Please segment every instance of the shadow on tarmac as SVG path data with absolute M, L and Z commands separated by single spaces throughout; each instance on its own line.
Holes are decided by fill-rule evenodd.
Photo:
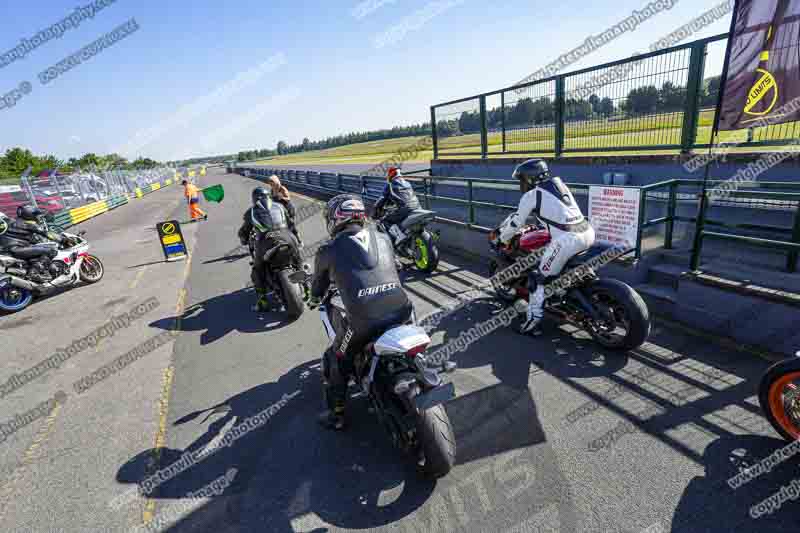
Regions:
M 152 327 L 160 328 L 164 330 L 173 330 L 177 322 L 179 331 L 203 331 L 200 339 L 201 345 L 210 344 L 224 337 L 234 331 L 245 333 L 262 333 L 276 330 L 290 324 L 287 313 L 274 311 L 263 313 L 255 313 L 252 308 L 256 301 L 255 291 L 249 287 L 230 293 L 217 296 L 190 306 L 178 317 L 168 317 L 157 320 L 149 324 Z
M 293 369 L 276 382 L 263 384 L 240 393 L 217 405 L 181 417 L 174 425 L 195 424 L 202 434 L 183 450 L 162 448 L 159 464 L 163 470 L 186 453 L 214 447 L 231 427 L 269 408 L 284 398 L 286 402 L 259 427 L 246 433 L 226 446 L 222 445 L 199 462 L 158 486 L 149 497 L 159 500 L 181 499 L 211 483 L 232 468 L 238 469 L 235 478 L 220 496 L 210 500 L 172 527 L 169 531 L 203 530 L 220 520 L 235 523 L 245 531 L 292 531 L 291 519 L 312 512 L 328 522 L 357 529 L 381 526 L 399 520 L 419 507 L 432 493 L 435 483 L 418 479 L 413 460 L 406 461 L 394 450 L 373 416 L 367 413 L 364 402 L 353 400 L 351 407 L 353 424 L 347 432 L 330 432 L 318 427 L 316 417 L 323 403 L 318 365 L 317 359 Z M 134 457 L 118 470 L 117 481 L 130 484 L 141 483 L 156 450 L 147 450 Z M 379 501 L 381 492 L 399 488 L 403 491 L 388 506 Z M 157 514 L 168 514 L 170 501 L 158 506 Z
M 798 478 L 797 469 L 800 464 L 800 457 L 794 456 L 739 488 L 733 489 L 727 481 L 744 469 L 751 467 L 788 443 L 779 439 L 753 435 L 722 436 L 707 446 L 700 461 L 705 470 L 705 475 L 694 477 L 686 487 L 675 510 L 671 532 L 683 533 L 694 531 L 800 531 L 800 518 L 797 513 L 797 498 L 800 494 L 795 488 L 795 500 L 789 499 L 771 513 L 756 518 L 750 517 L 750 509 L 781 490 L 782 486 L 790 486 L 793 479 Z

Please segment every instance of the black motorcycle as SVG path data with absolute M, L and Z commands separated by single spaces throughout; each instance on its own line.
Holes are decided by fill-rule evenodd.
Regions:
M 415 457 L 423 474 L 435 478 L 445 476 L 455 464 L 456 447 L 453 429 L 443 404 L 455 397 L 454 384 L 443 382 L 439 372 L 453 372 L 457 365 L 448 361 L 437 368 L 430 368 L 426 362 L 425 352 L 431 341 L 424 329 L 415 325 L 415 316 L 409 322 L 391 327 L 365 346 L 364 350 L 354 358 L 355 382 L 369 402 L 371 408 L 397 448 Z M 345 311 L 336 288 L 331 288 L 320 304 L 323 320 L 332 312 L 344 315 Z M 331 343 L 335 337 L 334 329 L 325 324 Z M 321 364 L 324 374 L 326 365 L 324 356 Z
M 439 263 L 440 255 L 437 243 L 440 237 L 440 231 L 429 231 L 426 226 L 435 220 L 436 212 L 420 209 L 416 209 L 409 214 L 400 225 L 394 224 L 390 226 L 384 222 L 387 214 L 392 211 L 375 213 L 377 224 L 380 230 L 390 235 L 395 249 L 399 256 L 411 260 L 418 270 L 429 273 L 435 271 Z
M 296 266 L 294 252 L 291 244 L 279 236 L 271 235 L 270 237 L 276 244 L 265 252 L 264 257 L 265 278 L 269 287 L 285 308 L 290 319 L 294 320 L 300 317 L 305 309 L 304 296 L 307 286 L 307 281 L 292 281 L 299 274 L 307 274 L 311 269 L 304 263 L 300 271 Z M 253 229 L 248 240 L 252 266 L 254 263 L 257 233 Z

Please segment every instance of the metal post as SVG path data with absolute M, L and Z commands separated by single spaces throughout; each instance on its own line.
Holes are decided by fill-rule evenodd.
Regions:
M 475 224 L 475 216 L 473 200 L 473 182 L 470 178 L 467 182 L 468 184 L 468 200 L 469 212 L 468 225 L 471 226 Z
M 800 202 L 795 213 L 792 240 L 793 243 L 800 244 Z M 787 272 L 792 273 L 797 272 L 798 251 L 796 250 L 791 250 L 788 255 L 787 264 Z
M 505 116 L 505 92 L 501 92 L 501 119 L 502 141 L 502 152 L 505 153 L 506 151 L 506 139 Z
M 424 197 L 425 205 L 427 210 L 430 210 L 429 187 L 429 183 L 428 178 L 424 177 L 423 176 L 424 193 Z
M 565 78 L 561 76 L 556 79 L 555 112 L 555 117 L 556 121 L 555 128 L 555 137 L 554 141 L 555 157 L 559 158 L 563 155 L 565 132 L 564 122 L 565 120 Z
M 64 199 L 62 191 L 56 175 L 57 175 L 58 167 L 56 167 L 50 175 L 51 181 L 54 184 L 59 197 L 61 198 L 62 203 L 66 209 L 66 202 Z
M 481 158 L 485 160 L 488 156 L 488 141 L 487 122 L 486 105 L 485 96 L 481 96 L 479 99 L 480 105 L 480 112 L 481 134 Z
M 337 173 L 337 189 L 338 191 L 342 191 L 343 184 L 342 183 L 342 177 L 340 173 Z
M 681 149 L 682 153 L 690 153 L 696 142 L 698 115 L 699 117 L 699 96 L 703 79 L 706 51 L 706 43 L 695 43 L 691 48 L 690 63 L 686 90 L 687 97 L 683 120 L 681 142 Z
M 35 197 L 28 178 L 33 167 L 29 165 L 26 169 L 22 175 L 20 179 L 28 193 L 30 201 L 35 208 L 38 208 Z
M 710 163 L 706 163 L 705 167 L 703 184 L 700 196 L 700 205 L 697 216 L 695 233 L 690 266 L 692 271 L 697 271 L 699 266 L 702 244 L 703 235 L 707 206 L 707 184 L 710 172 Z M 713 141 L 716 131 L 716 127 L 712 131 L 711 145 L 709 148 L 709 156 L 713 151 Z
M 438 159 L 438 139 L 437 126 L 435 114 L 435 107 L 431 106 L 430 110 L 431 116 L 431 131 L 433 147 L 433 159 Z
M 646 190 L 640 187 L 639 191 L 640 197 L 639 201 L 640 207 L 639 212 L 637 233 L 635 258 L 640 260 L 642 253 L 642 238 L 644 221 L 646 218 Z
M 672 249 L 673 245 L 673 238 L 674 222 L 676 210 L 677 192 L 677 181 L 673 181 L 670 185 L 668 208 L 668 219 L 666 223 L 665 238 L 665 249 Z

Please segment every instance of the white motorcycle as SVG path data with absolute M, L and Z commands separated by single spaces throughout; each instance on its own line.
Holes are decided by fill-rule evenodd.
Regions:
M 57 249 L 57 254 L 49 266 L 49 271 L 42 271 L 29 261 L 15 257 L 6 252 L 0 252 L 0 310 L 9 313 L 18 312 L 30 305 L 34 297 L 83 282 L 90 284 L 99 282 L 105 273 L 101 260 L 88 252 L 90 245 L 83 237 L 86 231 L 81 231 L 77 234 L 62 232 L 68 239 L 64 245 L 53 242 L 44 244 Z

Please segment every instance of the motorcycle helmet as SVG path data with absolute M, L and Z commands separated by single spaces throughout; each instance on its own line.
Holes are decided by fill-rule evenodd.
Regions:
M 345 226 L 352 223 L 364 224 L 367 217 L 366 209 L 362 200 L 358 196 L 351 194 L 343 194 L 335 197 L 328 201 L 324 213 L 327 229 L 330 236 L 333 237 Z
M 0 235 L 3 235 L 5 233 L 12 222 L 10 218 L 4 214 L 5 213 L 0 212 Z
M 17 207 L 17 217 L 23 220 L 30 221 L 37 221 L 44 213 L 39 209 L 30 205 L 25 205 Z
M 252 192 L 251 196 L 253 205 L 257 205 L 268 206 L 268 199 L 271 196 L 269 191 L 264 187 L 256 187 Z
M 550 178 L 550 173 L 549 168 L 546 162 L 541 159 L 531 159 L 517 166 L 513 173 L 512 177 L 520 182 L 521 190 L 524 192 L 535 188 L 540 182 Z
M 402 175 L 400 171 L 397 167 L 390 167 L 387 172 L 387 180 L 390 181 L 397 177 L 401 177 Z

